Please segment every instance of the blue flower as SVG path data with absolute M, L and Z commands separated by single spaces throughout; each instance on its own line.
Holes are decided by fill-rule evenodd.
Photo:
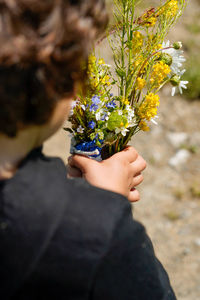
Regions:
M 101 117 L 101 121 L 105 121 L 108 115 L 106 113 Z
M 115 104 L 113 99 L 112 101 L 106 104 L 106 107 L 109 108 L 115 108 L 116 106 L 116 102 Z
M 93 96 L 91 100 L 92 100 L 92 103 L 89 110 L 91 111 L 89 112 L 96 111 L 98 110 L 98 104 L 100 104 L 101 100 L 100 102 L 100 97 L 95 95 L 96 96 Z
M 94 129 L 96 125 L 97 124 L 93 121 L 91 121 L 88 123 L 88 127 L 92 129 Z
M 96 105 L 100 104 L 100 97 L 96 95 L 94 96 L 93 96 L 91 100 L 92 100 L 92 103 Z
M 94 111 L 94 112 L 98 110 L 98 105 L 93 104 L 91 105 L 89 111 L 90 109 L 90 112 Z

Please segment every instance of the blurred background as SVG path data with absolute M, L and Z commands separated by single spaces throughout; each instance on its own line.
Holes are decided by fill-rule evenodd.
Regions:
M 182 41 L 185 54 L 187 58 L 185 79 L 190 81 L 188 88 L 182 97 L 178 95 L 172 98 L 170 86 L 165 87 L 160 94 L 161 98 L 161 105 L 159 111 L 159 124 L 151 126 L 151 131 L 146 133 L 141 132 L 133 138 L 132 144 L 147 161 L 148 167 L 144 174 L 145 180 L 139 189 L 141 193 L 141 201 L 133 205 L 134 217 L 145 225 L 154 245 L 157 256 L 163 263 L 169 274 L 172 285 L 177 295 L 178 300 L 200 300 L 200 174 L 200 54 L 200 0 L 190 0 L 187 8 L 183 16 L 169 35 L 170 42 Z M 61 130 L 44 145 L 45 154 L 61 157 L 66 163 L 69 153 L 70 139 L 65 131 Z M 110 64 L 113 59 L 105 42 L 98 51 Z M 140 6 L 150 7 L 154 4 L 158 5 L 160 1 L 140 0 Z M 111 0 L 108 3 L 109 10 L 113 9 Z

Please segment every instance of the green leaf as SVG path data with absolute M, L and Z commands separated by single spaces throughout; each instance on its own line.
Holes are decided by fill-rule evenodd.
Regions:
M 114 131 L 116 127 L 117 128 L 120 127 L 121 121 L 122 123 L 122 116 L 120 116 L 117 112 L 113 112 L 113 114 L 112 112 L 108 120 L 108 125 L 107 127 L 110 131 Z
M 68 132 L 73 133 L 73 130 L 70 128 L 64 128 L 62 129 Z
M 108 125 L 107 127 L 110 131 L 114 131 L 116 128 L 120 128 L 122 125 L 123 127 L 122 122 L 124 125 L 125 126 L 127 122 L 127 121 L 126 117 L 122 115 L 122 116 L 117 113 L 119 112 L 112 112 L 110 116 L 108 121 Z
M 116 69 L 116 73 L 119 75 L 117 76 L 124 77 L 126 76 L 126 72 L 122 69 Z

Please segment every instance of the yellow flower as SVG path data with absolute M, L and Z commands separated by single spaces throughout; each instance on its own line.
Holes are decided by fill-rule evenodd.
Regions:
M 144 131 L 149 131 L 150 129 L 146 122 L 142 120 L 141 120 L 139 124 L 139 128 Z
M 142 90 L 146 84 L 146 83 L 145 79 L 144 79 L 140 77 L 138 77 L 136 81 L 136 88 L 140 90 Z
M 144 36 L 138 31 L 136 31 L 135 33 L 134 31 L 133 38 L 133 47 L 132 49 L 134 54 L 135 54 L 141 51 L 141 49 L 143 45 L 144 40 Z
M 175 17 L 179 8 L 178 4 L 178 0 L 172 0 L 166 4 L 158 13 L 158 15 L 162 15 L 160 14 L 166 15 L 167 18 L 171 18 Z
M 159 87 L 163 82 L 166 77 L 171 71 L 170 67 L 162 61 L 159 61 L 161 62 L 157 62 L 153 67 L 153 70 L 151 76 L 150 83 L 151 81 L 152 86 L 157 87 Z
M 155 26 L 157 19 L 156 17 L 151 17 L 150 19 L 149 17 L 145 25 L 147 27 L 151 27 Z
M 100 65 L 105 64 L 105 62 L 103 58 L 101 58 L 100 60 L 99 58 L 98 64 Z
M 106 75 L 102 78 L 101 82 L 102 84 L 110 86 L 111 84 L 109 80 L 110 80 L 110 77 L 107 75 Z
M 136 59 L 132 62 L 131 71 L 132 75 L 138 68 L 139 70 L 140 65 L 141 67 L 143 63 L 144 63 L 145 59 L 142 55 L 140 55 L 136 58 L 138 59 Z M 148 62 L 147 60 L 144 66 L 143 65 L 143 70 L 141 71 L 145 71 L 144 70 L 147 66 Z
M 122 99 L 122 103 L 126 105 L 129 105 L 129 100 L 127 98 L 123 97 Z
M 91 77 L 91 82 L 90 83 L 92 88 L 96 88 L 99 84 L 99 82 L 98 78 L 94 77 L 92 79 Z
M 94 55 L 90 55 L 88 59 L 88 63 L 90 64 L 94 64 L 96 61 L 96 57 Z
M 151 27 L 155 26 L 157 19 L 157 15 L 155 15 L 155 10 L 156 9 L 152 8 L 150 9 L 145 13 L 144 14 L 140 19 L 139 17 L 139 21 L 140 25 L 144 25 L 146 27 Z
M 149 121 L 157 115 L 157 107 L 158 107 L 160 103 L 159 98 L 160 100 L 159 96 L 153 93 L 149 93 L 151 94 L 146 95 L 145 99 L 136 111 L 137 116 L 142 120 L 147 119 L 145 120 Z
M 162 49 L 162 44 L 158 44 L 156 48 L 156 50 L 158 50 Z

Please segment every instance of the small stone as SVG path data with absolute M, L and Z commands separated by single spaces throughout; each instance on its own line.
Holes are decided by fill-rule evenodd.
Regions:
M 200 238 L 198 238 L 194 241 L 196 246 L 200 247 Z
M 178 148 L 182 145 L 187 141 L 189 136 L 188 135 L 188 134 L 184 132 L 174 133 L 173 134 L 172 132 L 167 134 L 167 137 L 172 146 L 177 149 Z
M 155 151 L 152 156 L 152 157 L 156 163 L 157 162 L 158 162 L 162 160 L 162 156 L 161 152 Z
M 184 248 L 183 251 L 183 255 L 186 255 L 190 254 L 191 251 L 190 248 Z
M 178 151 L 174 156 L 170 158 L 168 162 L 170 166 L 174 167 L 178 167 L 180 165 L 185 164 L 191 155 L 191 154 L 188 150 L 182 149 Z

